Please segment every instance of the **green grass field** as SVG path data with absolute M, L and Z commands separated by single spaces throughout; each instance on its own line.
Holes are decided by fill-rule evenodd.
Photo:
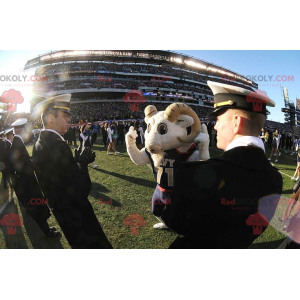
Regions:
M 151 200 L 152 194 L 156 185 L 154 181 L 152 172 L 148 166 L 139 167 L 133 164 L 127 154 L 125 145 L 116 147 L 121 154 L 108 156 L 103 145 L 99 145 L 100 139 L 97 140 L 98 144 L 93 146 L 97 156 L 96 163 L 100 166 L 96 169 L 89 168 L 92 182 L 92 188 L 89 198 L 93 206 L 95 212 L 106 234 L 114 248 L 163 248 L 168 248 L 177 235 L 170 230 L 155 230 L 151 227 L 158 221 L 151 213 Z M 22 226 L 20 241 L 12 240 L 12 237 L 7 237 L 4 231 L 6 227 L 0 226 L 0 248 L 71 248 L 64 237 L 50 241 L 42 236 L 41 234 L 36 237 L 36 228 L 33 224 L 32 226 Z M 275 166 L 283 173 L 283 197 L 289 197 L 292 192 L 292 188 L 294 184 L 288 176 L 293 176 L 296 164 L 295 157 L 283 152 Z M 251 246 L 251 248 L 277 248 L 285 236 L 270 226 Z M 130 233 L 130 228 L 124 225 L 123 221 L 126 216 L 132 213 L 136 213 L 142 215 L 147 224 L 143 227 L 140 227 L 139 234 L 135 235 Z M 276 214 L 271 223 L 274 227 L 282 226 L 276 218 L 283 213 L 285 205 L 278 205 Z M 22 219 L 24 219 L 24 212 L 16 200 L 6 209 L 9 213 L 9 207 L 14 206 L 18 213 L 22 215 Z M 221 152 L 213 147 L 210 151 L 211 157 L 219 156 Z M 49 220 L 51 226 L 59 227 L 53 215 Z M 111 201 L 111 204 L 103 204 L 103 201 Z M 32 146 L 29 145 L 28 149 L 31 154 Z M 264 244 L 271 241 L 272 243 Z

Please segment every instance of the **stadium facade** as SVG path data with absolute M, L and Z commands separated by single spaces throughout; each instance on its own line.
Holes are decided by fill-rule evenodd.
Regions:
M 144 95 L 147 103 L 164 103 L 183 102 L 193 106 L 208 107 L 213 107 L 213 96 L 207 84 L 208 80 L 216 81 L 242 87 L 251 90 L 257 89 L 258 85 L 238 73 L 193 57 L 171 51 L 151 50 L 65 50 L 51 52 L 29 60 L 23 70 L 35 69 L 35 76 L 42 79 L 34 83 L 33 90 L 33 97 L 31 103 L 31 109 L 46 97 L 67 93 L 72 93 L 71 104 L 84 103 L 104 103 L 123 102 L 124 95 L 133 90 L 138 90 Z

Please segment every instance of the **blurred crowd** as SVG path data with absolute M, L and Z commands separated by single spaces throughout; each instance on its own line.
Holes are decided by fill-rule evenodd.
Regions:
M 49 76 L 48 81 L 43 81 L 41 84 L 41 88 L 47 86 L 48 91 L 55 91 L 65 89 L 70 89 L 74 88 L 79 89 L 90 87 L 96 88 L 113 87 L 116 85 L 124 85 L 124 88 L 135 89 L 140 85 L 180 89 L 187 88 L 194 92 L 203 92 L 208 94 L 212 94 L 209 88 L 202 89 L 191 83 L 188 85 L 177 84 L 172 81 L 177 79 L 163 80 L 153 79 L 148 76 L 142 77 L 143 80 L 132 80 L 132 75 L 127 77 L 123 74 L 121 78 L 117 78 L 116 72 L 122 73 L 132 73 L 136 76 L 140 76 L 137 74 L 153 74 L 167 77 L 177 77 L 181 79 L 195 81 L 205 83 L 209 80 L 211 80 L 230 84 L 231 82 L 222 77 L 220 78 L 215 77 L 211 78 L 202 74 L 169 66 L 158 66 L 110 63 L 85 63 L 74 62 L 70 63 L 67 63 L 44 66 L 40 68 L 36 71 L 36 75 Z M 234 80 L 234 84 L 243 87 L 247 87 L 247 86 Z M 103 78 L 108 77 L 102 81 L 98 81 L 98 75 L 103 76 Z M 56 75 L 58 79 L 53 81 L 52 75 Z
M 184 90 L 212 95 L 211 91 L 208 87 L 191 84 L 186 84 L 163 81 L 154 81 L 151 77 L 147 79 L 134 79 L 130 77 L 121 78 L 111 77 L 98 77 L 102 75 L 94 75 L 92 76 L 78 76 L 70 78 L 64 78 L 60 77 L 59 79 L 53 81 L 49 80 L 46 82 L 40 83 L 35 86 L 35 90 L 40 93 L 47 92 L 59 91 L 64 90 L 97 88 L 98 89 L 106 88 L 110 89 L 114 88 L 136 90 L 140 89 L 144 86 L 147 87 L 158 88 L 164 88 L 180 90 Z
M 158 111 L 164 111 L 171 103 L 153 103 L 148 101 L 145 103 L 139 105 L 139 111 L 131 111 L 129 103 L 124 103 L 121 99 L 120 102 L 103 102 L 81 103 L 75 103 L 71 104 L 71 109 L 72 113 L 71 118 L 71 124 L 76 124 L 90 122 L 109 120 L 134 119 L 144 119 L 144 110 L 147 105 L 155 105 Z M 289 145 L 293 145 L 291 141 L 297 136 L 300 136 L 300 127 L 293 128 L 288 124 L 284 124 L 277 122 L 266 120 L 264 127 L 271 135 L 276 129 L 280 130 L 282 136 L 281 143 L 281 148 L 286 147 L 289 149 Z M 30 113 L 8 113 L 2 114 L 0 122 L 0 131 L 1 131 L 9 127 L 16 120 L 20 118 L 27 118 L 32 129 L 42 128 L 41 120 L 34 120 Z M 206 119 L 211 119 L 209 115 L 213 108 L 200 106 L 190 105 L 193 109 L 202 120 Z

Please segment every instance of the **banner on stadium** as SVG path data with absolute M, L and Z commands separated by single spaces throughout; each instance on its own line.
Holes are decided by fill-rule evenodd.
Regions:
M 146 96 L 157 96 L 157 93 L 148 92 L 144 92 L 143 95 Z

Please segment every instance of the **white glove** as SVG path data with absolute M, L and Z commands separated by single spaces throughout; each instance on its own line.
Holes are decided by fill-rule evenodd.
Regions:
M 136 140 L 136 139 L 138 136 L 138 135 L 136 131 L 132 125 L 129 129 L 128 133 L 125 136 L 125 140 L 127 145 L 130 145 L 135 144 Z
M 205 124 L 204 123 L 201 127 L 201 131 L 198 135 L 194 140 L 195 143 L 197 143 L 199 151 L 199 155 L 198 159 L 201 160 L 207 160 L 210 158 L 209 151 L 209 136 L 207 132 L 207 128 Z

